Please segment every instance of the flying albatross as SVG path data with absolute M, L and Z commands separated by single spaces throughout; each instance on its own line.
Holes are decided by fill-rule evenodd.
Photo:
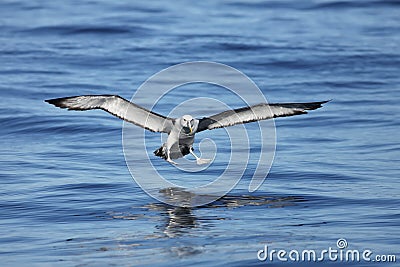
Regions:
M 172 159 L 177 159 L 189 154 L 192 154 L 196 159 L 197 164 L 206 164 L 211 160 L 199 158 L 194 152 L 193 146 L 195 134 L 204 130 L 208 130 L 268 119 L 304 114 L 309 110 L 316 110 L 329 101 L 301 103 L 280 103 L 270 104 L 264 103 L 226 111 L 207 117 L 196 119 L 189 115 L 185 115 L 179 118 L 172 118 L 161 115 L 146 109 L 123 98 L 117 95 L 84 95 L 78 96 L 50 99 L 45 101 L 58 107 L 70 110 L 82 110 L 101 109 L 119 118 L 153 132 L 168 133 L 167 141 L 158 149 L 154 151 L 155 155 L 160 157 L 173 164 L 177 164 Z

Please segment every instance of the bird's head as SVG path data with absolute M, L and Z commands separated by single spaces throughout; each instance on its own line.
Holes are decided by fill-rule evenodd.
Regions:
M 189 115 L 185 115 L 180 118 L 180 124 L 183 130 L 186 134 L 191 134 L 196 130 L 195 127 L 195 119 L 191 116 Z

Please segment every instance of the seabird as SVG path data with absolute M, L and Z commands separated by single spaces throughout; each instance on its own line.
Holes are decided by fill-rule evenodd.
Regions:
M 206 164 L 211 160 L 199 158 L 194 152 L 193 146 L 195 134 L 204 130 L 208 130 L 279 117 L 283 117 L 304 114 L 309 110 L 314 110 L 319 108 L 328 101 L 302 103 L 280 103 L 270 104 L 264 103 L 226 111 L 207 117 L 196 119 L 189 115 L 185 115 L 179 118 L 172 118 L 161 115 L 146 109 L 117 95 L 84 95 L 44 100 L 47 102 L 61 108 L 66 108 L 69 110 L 82 110 L 101 109 L 119 118 L 153 132 L 168 133 L 167 141 L 153 153 L 160 157 L 173 164 L 177 164 L 172 160 L 191 154 L 195 157 L 197 164 Z

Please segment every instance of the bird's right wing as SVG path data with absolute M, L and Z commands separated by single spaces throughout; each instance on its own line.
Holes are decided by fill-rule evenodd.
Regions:
M 44 100 L 47 102 L 61 108 L 66 108 L 69 110 L 80 110 L 101 109 L 108 112 L 117 117 L 151 131 L 156 132 L 162 132 L 169 133 L 173 126 L 173 119 L 161 115 L 148 110 L 135 104 L 130 102 L 123 98 L 117 95 L 84 95 L 82 96 L 77 96 Z

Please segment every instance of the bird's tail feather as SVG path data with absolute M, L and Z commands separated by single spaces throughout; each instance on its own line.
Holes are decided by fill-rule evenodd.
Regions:
M 189 154 L 191 149 L 193 150 L 194 149 L 188 146 L 182 145 L 183 146 L 179 146 L 179 150 L 172 150 L 170 153 L 170 158 L 173 159 L 177 159 Z M 155 156 L 161 157 L 162 158 L 166 160 L 167 158 L 167 154 L 166 152 L 167 150 L 164 144 L 163 146 L 162 146 L 153 152 Z
M 164 146 L 162 146 L 153 152 L 155 156 L 161 157 L 162 158 L 166 160 L 167 158 L 167 156 L 165 152 Z

